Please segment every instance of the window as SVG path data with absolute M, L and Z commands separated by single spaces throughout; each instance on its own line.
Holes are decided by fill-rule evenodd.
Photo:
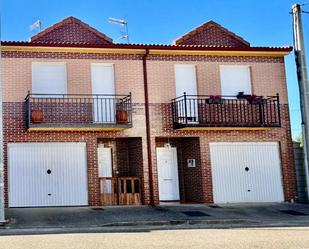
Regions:
M 115 95 L 114 64 L 98 63 L 92 63 L 91 66 L 92 93 L 95 95 L 99 94 L 94 100 L 93 104 L 94 122 L 99 123 L 115 123 L 116 121 L 115 117 L 116 113 L 116 100 L 114 96 L 108 96 L 103 94 Z
M 196 98 L 197 93 L 196 70 L 195 65 L 185 64 L 176 64 L 175 67 L 175 71 L 176 93 L 176 97 L 180 97 L 184 95 L 184 91 L 187 96 L 186 104 L 183 99 L 179 99 L 177 103 L 178 107 L 178 114 L 180 118 L 187 118 L 189 122 L 198 122 L 198 106 Z
M 67 94 L 67 76 L 66 65 L 65 63 L 51 62 L 32 62 L 32 93 L 39 94 Z
M 183 64 L 179 64 L 175 65 L 175 71 L 176 91 L 176 97 L 182 96 L 185 91 L 187 95 L 197 95 L 196 71 L 195 65 Z
M 248 66 L 238 66 L 224 65 L 220 66 L 221 89 L 221 94 L 224 95 L 236 96 L 239 92 L 244 92 L 244 94 L 251 94 L 251 86 L 250 67 Z

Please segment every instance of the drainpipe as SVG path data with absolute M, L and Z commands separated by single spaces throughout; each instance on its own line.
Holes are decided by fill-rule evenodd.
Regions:
M 147 147 L 148 164 L 149 182 L 150 201 L 150 205 L 154 206 L 154 199 L 153 180 L 152 161 L 151 140 L 150 127 L 149 108 L 148 87 L 147 66 L 147 57 L 149 53 L 149 49 L 146 49 L 144 54 L 142 58 L 143 62 L 143 68 L 144 88 L 145 108 L 146 127 Z

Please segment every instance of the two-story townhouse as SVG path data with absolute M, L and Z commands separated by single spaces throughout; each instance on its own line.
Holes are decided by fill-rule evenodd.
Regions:
M 114 44 L 110 38 L 74 17 L 69 17 L 33 36 L 29 42 L 2 41 L 2 73 L 4 88 L 4 145 L 6 205 L 10 207 L 53 206 L 157 204 L 161 201 L 174 201 L 207 203 L 291 201 L 295 199 L 295 181 L 284 63 L 284 56 L 291 52 L 291 47 L 252 47 L 248 42 L 214 22 L 208 22 L 179 38 L 171 45 Z

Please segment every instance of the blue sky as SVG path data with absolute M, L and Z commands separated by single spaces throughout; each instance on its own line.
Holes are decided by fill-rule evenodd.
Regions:
M 292 18 L 290 14 L 291 6 L 296 2 L 289 0 L 233 0 L 189 0 L 175 0 L 171 1 L 163 0 L 154 0 L 150 1 L 142 0 L 96 0 L 83 1 L 79 0 L 33 0 L 29 1 L 15 0 L 1 0 L 1 18 L 2 40 L 28 40 L 32 34 L 29 30 L 29 25 L 38 19 L 42 20 L 43 29 L 68 16 L 74 16 L 93 26 L 114 39 L 120 38 L 120 29 L 115 25 L 108 23 L 108 17 L 127 18 L 129 25 L 130 42 L 137 43 L 160 43 L 167 44 L 176 38 L 208 20 L 213 20 L 249 41 L 254 46 L 271 46 L 292 45 Z M 298 89 L 293 53 L 286 58 L 286 65 L 293 137 L 301 132 L 300 127 L 300 119 Z M 309 51 L 309 14 L 304 14 L 303 19 L 307 51 Z M 309 4 L 303 8 L 309 12 Z

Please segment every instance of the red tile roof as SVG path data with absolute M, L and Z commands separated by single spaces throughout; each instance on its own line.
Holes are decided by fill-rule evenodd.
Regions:
M 176 45 L 154 44 L 105 44 L 101 45 L 95 44 L 73 43 L 69 44 L 70 43 L 58 43 L 60 42 L 53 43 L 47 42 L 49 43 L 40 43 L 20 41 L 2 41 L 0 45 L 7 46 L 14 46 L 37 47 L 65 47 L 88 48 L 103 48 L 126 49 L 147 49 L 170 50 L 181 50 L 212 51 L 276 51 L 289 52 L 293 49 L 291 46 L 269 47 L 238 47 L 220 46 L 198 45 Z
M 174 45 L 156 44 L 116 44 L 112 43 L 112 39 L 106 36 L 106 35 L 91 27 L 87 24 L 74 17 L 69 17 L 61 21 L 35 35 L 32 37 L 30 42 L 22 41 L 5 41 L 1 42 L 1 45 L 8 46 L 42 47 L 64 47 L 87 48 L 101 48 L 124 49 L 146 49 L 169 50 L 213 51 L 275 51 L 290 52 L 293 48 L 289 46 L 283 47 L 249 47 L 250 44 L 242 38 L 224 28 L 218 24 L 212 21 L 206 23 L 198 27 L 194 30 L 177 39 Z M 214 25 L 240 42 L 244 45 L 238 47 L 226 45 L 227 46 L 217 45 L 211 45 L 207 44 L 201 45 L 184 45 L 180 42 L 187 39 L 207 26 L 208 27 Z M 73 40 L 61 38 L 66 33 L 62 33 L 67 29 L 63 29 L 59 39 L 49 39 L 48 35 L 53 33 L 52 38 L 59 33 L 59 27 L 60 28 L 67 24 L 75 24 L 80 26 L 75 27 L 77 31 L 81 28 L 83 31 L 88 32 L 100 39 L 99 42 L 86 42 L 82 39 L 73 39 Z M 69 37 L 74 36 L 74 30 L 70 30 L 70 33 Z

